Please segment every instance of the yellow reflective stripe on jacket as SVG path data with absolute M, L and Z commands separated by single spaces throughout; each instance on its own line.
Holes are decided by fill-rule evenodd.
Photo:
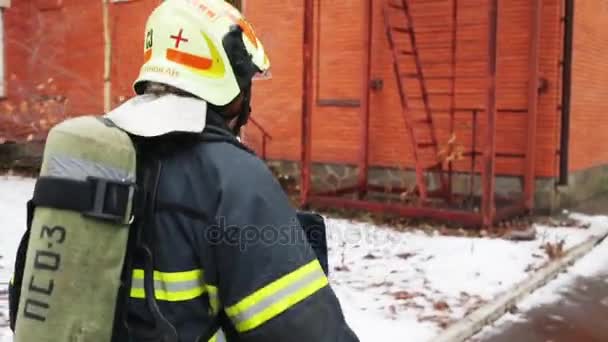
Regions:
M 203 275 L 203 271 L 199 269 L 195 270 L 182 272 L 164 272 L 154 271 L 154 286 L 156 299 L 160 300 L 173 302 L 190 300 L 198 297 L 205 293 L 205 289 Z M 140 269 L 135 269 L 133 273 L 130 297 L 141 299 L 145 298 L 144 281 L 144 271 Z
M 218 289 L 216 286 L 210 285 L 206 285 L 206 289 L 209 297 L 210 304 L 212 311 L 213 314 L 216 315 L 219 313 L 221 305 L 218 293 Z
M 314 260 L 308 264 L 256 291 L 236 304 L 224 309 L 235 325 L 236 329 L 240 332 L 245 332 L 256 328 L 284 312 L 298 303 L 314 294 L 321 289 L 328 285 L 328 281 L 318 261 Z
M 211 342 L 226 342 L 226 338 L 225 335 L 221 329 L 208 341 Z

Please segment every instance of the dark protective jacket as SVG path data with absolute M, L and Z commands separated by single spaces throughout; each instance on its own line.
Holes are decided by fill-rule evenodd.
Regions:
M 206 336 L 212 336 L 211 341 L 274 342 L 284 341 L 297 342 L 354 342 L 358 340 L 346 323 L 338 301 L 296 218 L 296 213 L 280 186 L 264 163 L 237 140 L 211 111 L 204 141 L 194 139 L 160 138 L 142 142 L 139 153 L 153 155 L 163 160 L 157 196 L 153 244 L 155 292 L 160 310 L 178 332 L 180 342 L 194 342 Z M 135 260 L 128 310 L 128 320 L 144 327 L 153 320 L 145 306 L 142 265 Z

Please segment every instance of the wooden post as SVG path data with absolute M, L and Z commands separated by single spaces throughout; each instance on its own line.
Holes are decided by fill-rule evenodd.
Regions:
M 109 20 L 109 0 L 102 0 L 103 29 L 104 39 L 104 77 L 103 75 L 104 83 L 104 113 L 110 112 L 112 103 L 111 98 L 111 90 L 112 86 L 111 77 L 112 50 L 111 31 Z

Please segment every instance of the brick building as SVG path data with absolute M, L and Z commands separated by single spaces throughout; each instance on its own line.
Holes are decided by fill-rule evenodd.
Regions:
M 608 187 L 605 175 L 608 163 L 608 146 L 601 137 L 608 131 L 608 57 L 608 0 L 578 0 L 571 19 L 573 30 L 571 62 L 566 48 L 569 44 L 567 0 L 542 0 L 540 15 L 537 118 L 534 139 L 528 139 L 531 69 L 532 0 L 498 0 L 498 31 L 496 151 L 504 157 L 496 158 L 497 192 L 516 191 L 518 177 L 524 173 L 529 144 L 533 145 L 533 170 L 536 181 L 536 201 L 539 207 L 550 208 L 565 204 L 571 199 L 581 199 Z M 369 51 L 363 44 L 366 1 L 315 1 L 312 31 L 314 35 L 313 61 L 312 160 L 323 165 L 349 165 L 357 163 L 360 153 L 360 107 L 364 53 L 371 53 L 371 75 L 375 87 L 370 93 L 369 162 L 376 169 L 413 169 L 413 148 L 401 115 L 401 105 L 383 15 L 384 1 L 372 1 L 372 24 Z M 49 91 L 65 100 L 65 113 L 69 115 L 100 113 L 104 108 L 104 44 L 102 2 L 98 0 L 20 0 L 4 3 L 4 36 L 6 100 L 15 103 Z M 473 137 L 483 133 L 482 123 L 472 135 L 474 109 L 483 114 L 488 33 L 486 0 L 449 1 L 409 0 L 417 31 L 458 21 L 455 33 L 418 35 L 418 49 L 423 58 L 435 57 L 451 63 L 422 64 L 425 74 L 453 75 L 454 83 L 427 78 L 431 106 L 439 109 L 433 112 L 438 144 L 445 145 L 452 137 L 464 151 L 473 151 L 470 157 L 465 153 L 452 164 L 456 172 L 467 173 L 477 142 Z M 304 0 L 244 0 L 239 2 L 265 44 L 273 64 L 271 81 L 257 81 L 254 86 L 254 117 L 273 138 L 266 145 L 269 159 L 286 162 L 299 160 L 301 151 L 303 74 Z M 146 17 L 159 0 L 111 0 L 109 7 L 109 26 L 111 34 L 111 102 L 113 106 L 132 95 L 131 86 L 142 60 L 143 27 Z M 251 141 L 259 145 L 259 131 L 248 128 Z M 432 52 L 432 44 L 447 44 L 442 51 Z M 452 96 L 431 95 L 451 91 Z M 405 69 L 415 67 L 405 62 Z

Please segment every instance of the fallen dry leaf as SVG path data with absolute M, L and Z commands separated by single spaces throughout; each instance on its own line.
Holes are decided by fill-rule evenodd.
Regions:
M 557 243 L 553 243 L 549 242 L 545 243 L 542 247 L 548 256 L 550 260 L 554 260 L 563 257 L 564 253 L 565 253 L 564 248 L 565 240 L 561 240 Z
M 394 283 L 389 281 L 383 281 L 381 282 L 373 283 L 369 286 L 372 287 L 389 287 L 393 285 L 394 285 Z
M 369 260 L 373 260 L 378 259 L 380 258 L 376 256 L 371 253 L 369 253 L 363 257 L 364 259 Z
M 437 301 L 439 302 L 435 302 L 433 306 L 435 310 L 441 311 L 445 311 L 450 309 L 449 305 L 444 301 Z
M 410 258 L 416 255 L 417 254 L 413 253 L 405 252 L 407 253 L 403 253 L 397 254 L 397 258 L 398 257 L 402 259 L 406 259 L 405 260 Z
M 334 267 L 334 270 L 340 272 L 350 272 L 350 268 L 347 266 L 345 265 L 341 265 L 343 266 L 338 266 Z
M 408 300 L 416 297 L 420 294 L 411 293 L 407 291 L 399 291 L 394 293 L 393 292 L 393 297 L 398 300 Z

